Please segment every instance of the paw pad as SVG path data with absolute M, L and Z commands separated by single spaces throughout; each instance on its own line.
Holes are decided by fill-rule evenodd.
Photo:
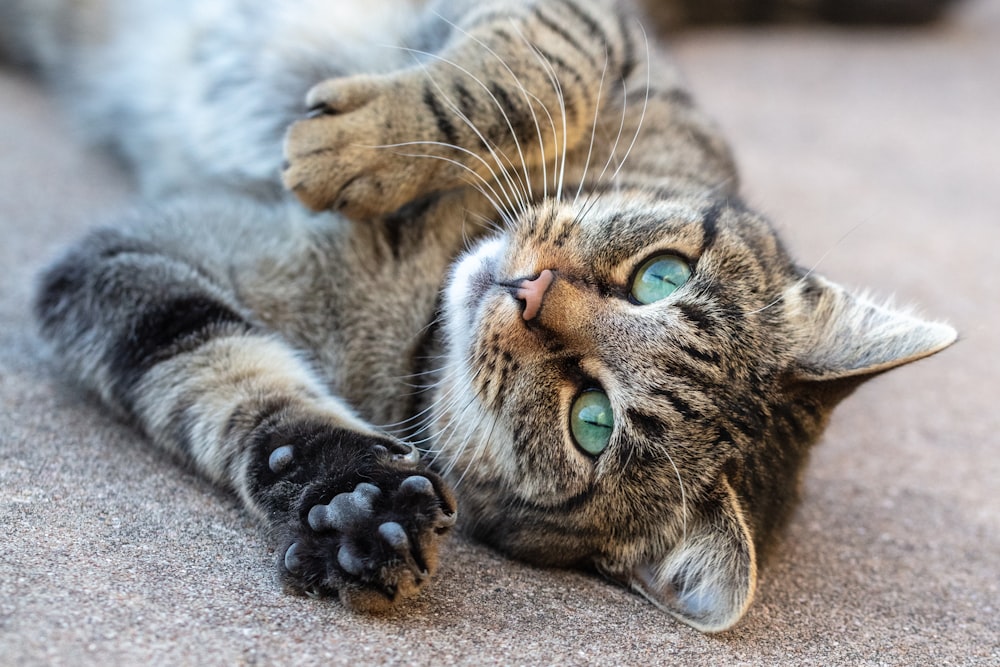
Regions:
M 381 494 L 381 490 L 373 484 L 363 482 L 358 484 L 353 492 L 337 494 L 328 505 L 319 504 L 311 508 L 308 515 L 308 522 L 311 528 L 316 531 L 335 530 L 339 532 L 347 532 L 356 526 L 362 523 L 372 515 L 374 502 Z
M 288 468 L 291 464 L 293 459 L 293 447 L 290 445 L 285 445 L 275 449 L 270 455 L 268 461 L 268 465 L 271 471 L 277 474 L 282 472 Z
M 410 546 L 410 542 L 405 530 L 400 524 L 394 521 L 384 523 L 379 526 L 378 531 L 379 535 L 385 543 L 398 553 L 403 553 L 408 550 Z
M 303 564 L 298 552 L 299 548 L 298 543 L 292 543 L 287 549 L 284 556 L 284 564 L 286 569 L 290 572 L 300 572 Z

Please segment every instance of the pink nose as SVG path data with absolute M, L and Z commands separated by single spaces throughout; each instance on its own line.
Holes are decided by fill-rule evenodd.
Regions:
M 522 316 L 525 321 L 529 321 L 536 317 L 540 310 L 543 298 L 555 278 L 554 272 L 546 268 L 534 279 L 526 279 L 521 281 L 514 293 L 516 299 L 524 301 L 525 305 Z

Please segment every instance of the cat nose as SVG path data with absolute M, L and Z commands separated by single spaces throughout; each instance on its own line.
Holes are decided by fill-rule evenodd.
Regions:
M 546 269 L 540 272 L 536 278 L 523 280 L 517 283 L 512 293 L 515 298 L 524 302 L 525 306 L 521 316 L 526 321 L 530 321 L 538 315 L 545 295 L 555 278 L 555 274 L 552 270 Z

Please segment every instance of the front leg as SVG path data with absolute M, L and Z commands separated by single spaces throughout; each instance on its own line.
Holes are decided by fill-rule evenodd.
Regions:
M 414 449 L 375 430 L 334 395 L 295 349 L 253 319 L 228 285 L 207 266 L 191 263 L 129 233 L 103 229 L 87 238 L 44 274 L 36 305 L 41 331 L 78 382 L 92 389 L 113 410 L 137 424 L 154 443 L 196 467 L 204 476 L 239 495 L 246 507 L 260 517 L 280 542 L 279 575 L 291 590 L 320 595 L 337 593 L 350 607 L 376 611 L 414 594 L 434 575 L 439 543 L 455 522 L 456 504 L 446 484 L 423 464 Z
M 390 212 L 421 196 L 473 182 L 494 184 L 493 196 L 501 206 L 543 194 L 528 186 L 544 164 L 543 190 L 558 184 L 555 167 L 561 156 L 587 138 L 603 97 L 634 70 L 638 25 L 618 18 L 602 2 L 522 0 L 516 3 L 484 2 L 450 22 L 451 35 L 438 54 L 416 67 L 387 75 L 360 76 L 324 81 L 313 88 L 306 99 L 311 116 L 292 125 L 286 137 L 284 183 L 307 206 L 315 210 L 334 208 L 358 220 Z

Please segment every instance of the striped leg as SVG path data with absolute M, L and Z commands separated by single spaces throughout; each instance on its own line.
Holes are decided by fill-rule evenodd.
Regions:
M 391 212 L 420 196 L 465 185 L 473 174 L 494 185 L 494 198 L 513 207 L 530 197 L 527 174 L 543 163 L 548 171 L 545 187 L 552 191 L 559 181 L 554 170 L 562 154 L 588 138 L 596 112 L 609 93 L 600 94 L 603 83 L 616 90 L 637 66 L 637 46 L 642 38 L 634 22 L 620 20 L 608 3 L 591 0 L 566 0 L 559 2 L 497 0 L 462 4 L 454 16 L 433 15 L 426 20 L 451 32 L 436 55 L 426 57 L 421 66 L 385 75 L 365 75 L 321 81 L 308 94 L 309 117 L 292 125 L 286 137 L 284 183 L 306 205 L 315 210 L 334 208 L 357 220 Z M 439 8 L 448 12 L 448 2 Z
M 271 527 L 280 546 L 279 573 L 292 590 L 321 595 L 337 592 L 349 606 L 375 610 L 416 592 L 435 570 L 438 543 L 455 521 L 455 505 L 449 488 L 420 462 L 416 450 L 369 427 L 328 390 L 300 354 L 254 320 L 222 280 L 202 267 L 159 251 L 155 246 L 124 232 L 103 229 L 87 238 L 44 274 L 36 305 L 43 333 L 75 377 L 121 415 L 135 422 L 157 445 L 193 463 L 209 479 L 232 490 Z

